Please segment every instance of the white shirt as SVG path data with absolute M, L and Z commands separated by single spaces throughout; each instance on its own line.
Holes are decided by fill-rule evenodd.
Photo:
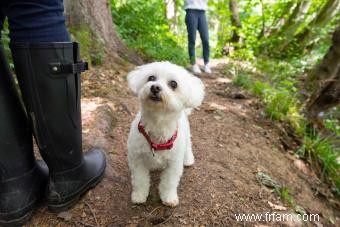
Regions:
M 207 0 L 185 0 L 184 3 L 184 7 L 185 11 L 187 9 L 191 9 L 206 10 L 207 8 Z

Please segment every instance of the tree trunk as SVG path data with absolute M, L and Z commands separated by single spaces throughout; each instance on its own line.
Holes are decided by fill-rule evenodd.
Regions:
M 229 3 L 229 7 L 231 14 L 231 19 L 232 29 L 233 33 L 231 38 L 230 41 L 230 42 L 237 43 L 241 43 L 241 40 L 238 31 L 242 26 L 241 23 L 239 16 L 239 10 L 237 2 L 237 0 L 230 0 Z
M 280 52 L 286 48 L 287 44 L 288 44 L 292 41 L 297 30 L 303 22 L 310 7 L 312 3 L 312 1 L 308 0 L 302 0 L 297 4 L 289 18 L 280 30 L 278 36 L 284 36 L 284 41 L 281 43 L 279 48 L 278 48 Z
M 258 36 L 258 40 L 260 40 L 263 36 L 264 38 L 264 36 L 266 32 L 265 24 L 266 24 L 265 12 L 265 8 L 264 5 L 263 0 L 260 0 L 261 7 L 262 21 L 262 27 L 260 32 Z
M 312 123 L 319 125 L 318 116 L 320 112 L 325 112 L 330 108 L 340 104 L 340 25 L 337 29 L 333 34 L 332 45 L 319 66 L 313 71 L 308 75 L 307 80 L 305 86 L 307 90 L 312 92 L 309 99 L 307 100 L 306 105 L 307 116 Z
M 170 31 L 174 31 L 175 34 L 177 34 L 177 14 L 176 1 L 174 0 L 164 0 L 166 8 L 165 6 L 165 8 L 166 16 L 169 26 Z
M 270 29 L 266 34 L 265 36 L 274 35 L 278 33 L 282 27 L 286 24 L 290 17 L 289 18 L 285 18 L 285 15 L 289 15 L 292 10 L 294 12 L 295 9 L 297 4 L 293 1 L 292 1 L 285 3 L 285 6 L 280 14 L 276 16 L 272 23 L 269 27 Z
M 142 62 L 138 56 L 127 48 L 118 36 L 113 23 L 112 18 L 111 10 L 109 0 L 64 0 L 66 22 L 68 26 L 76 29 L 80 29 L 85 27 L 88 28 L 95 37 L 102 42 L 106 55 L 114 57 L 115 59 L 122 58 L 136 64 L 140 64 Z
M 288 33 L 289 35 L 293 35 L 297 29 L 301 24 L 304 20 L 307 13 L 312 3 L 312 1 L 306 0 L 302 0 L 304 1 L 299 1 L 295 8 L 293 12 L 282 28 L 280 32 L 285 34 Z
M 315 18 L 307 25 L 303 31 L 296 35 L 296 43 L 300 43 L 298 44 L 303 47 L 307 45 L 309 45 L 313 42 L 313 38 L 311 38 L 315 36 L 315 29 L 324 27 L 327 23 L 333 19 L 338 13 L 339 15 L 340 4 L 340 0 L 328 0 L 321 9 Z

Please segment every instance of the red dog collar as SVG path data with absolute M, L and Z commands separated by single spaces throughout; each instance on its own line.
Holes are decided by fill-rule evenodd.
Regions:
M 172 148 L 175 140 L 176 140 L 177 136 L 177 129 L 175 132 L 169 140 L 165 143 L 161 144 L 157 144 L 151 141 L 150 137 L 149 136 L 146 132 L 144 128 L 144 127 L 140 121 L 138 124 L 138 129 L 141 134 L 143 134 L 143 135 L 150 145 L 150 146 L 152 150 L 153 151 L 168 150 Z

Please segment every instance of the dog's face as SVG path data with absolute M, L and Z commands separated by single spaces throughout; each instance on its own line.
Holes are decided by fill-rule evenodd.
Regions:
M 192 75 L 185 69 L 169 62 L 156 62 L 144 65 L 138 67 L 133 71 L 128 74 L 128 83 L 131 90 L 136 94 L 137 94 L 143 107 L 144 108 L 161 111 L 162 110 L 166 111 L 177 112 L 187 108 L 193 108 L 198 106 L 202 103 L 204 96 L 204 85 L 200 79 Z

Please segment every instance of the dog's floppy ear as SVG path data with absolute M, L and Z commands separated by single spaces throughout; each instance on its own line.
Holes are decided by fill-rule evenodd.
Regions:
M 197 77 L 190 74 L 189 81 L 189 90 L 190 94 L 187 101 L 187 106 L 190 108 L 194 108 L 200 106 L 204 98 L 204 93 L 205 95 L 204 89 L 204 85 L 202 81 Z
M 127 79 L 129 88 L 130 88 L 136 95 L 141 87 L 142 87 L 143 83 L 144 77 L 142 73 L 142 66 L 139 66 L 134 69 L 134 70 L 129 73 L 128 72 Z

